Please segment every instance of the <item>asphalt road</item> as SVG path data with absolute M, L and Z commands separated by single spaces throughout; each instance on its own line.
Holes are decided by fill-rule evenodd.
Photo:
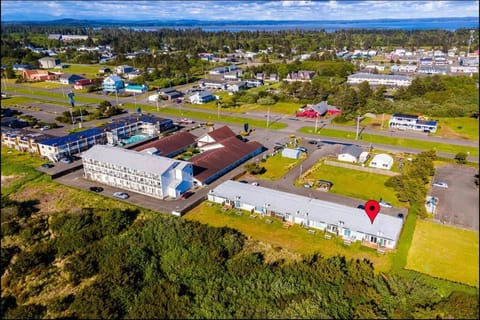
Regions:
M 458 227 L 479 231 L 479 191 L 474 182 L 474 176 L 478 173 L 477 169 L 470 167 L 449 164 L 437 168 L 434 181 L 440 181 L 447 182 L 448 188 L 444 188 L 432 186 L 428 195 L 438 197 L 439 201 L 434 219 L 441 223 L 452 225 Z
M 328 137 L 320 135 L 299 134 L 297 130 L 302 127 L 307 126 L 314 126 L 315 121 L 310 119 L 299 119 L 291 115 L 278 114 L 270 113 L 270 122 L 279 121 L 283 122 L 287 124 L 287 128 L 280 130 L 256 129 L 259 130 L 266 130 L 271 134 L 277 131 L 281 131 L 283 135 L 288 135 L 293 134 L 310 138 L 319 138 L 341 143 L 353 143 L 352 140 Z M 378 131 L 365 128 L 362 132 L 394 137 L 413 138 L 419 140 L 432 142 L 432 148 L 437 143 L 443 143 L 460 145 L 478 147 L 478 142 L 458 139 L 449 139 L 436 137 L 421 133 L 417 133 L 405 131 Z M 29 113 L 45 121 L 49 120 L 53 121 L 57 113 L 68 110 L 68 107 L 64 107 L 47 104 L 40 104 L 38 107 L 45 109 L 40 112 L 34 113 L 30 110 Z M 148 101 L 148 93 L 134 97 L 118 97 L 120 103 L 134 102 L 136 100 L 138 104 L 146 104 L 154 106 L 157 103 Z M 379 144 L 375 144 L 374 148 L 395 152 L 420 153 L 418 149 Z M 263 113 L 255 112 L 242 113 L 242 114 L 220 111 L 221 115 L 239 116 L 241 117 L 259 119 L 266 119 L 267 116 Z M 337 126 L 332 126 L 327 120 L 323 123 L 319 122 L 319 128 L 329 128 L 353 132 L 357 129 L 353 127 Z M 85 96 L 105 99 L 115 104 L 116 96 L 111 96 L 103 95 L 96 93 L 88 93 L 84 94 L 76 94 L 79 96 Z M 161 106 L 172 106 L 189 110 L 198 110 L 181 104 L 177 104 L 170 102 L 162 101 Z M 365 147 L 369 147 L 370 143 L 358 140 L 354 143 Z M 444 153 L 438 152 L 437 154 L 442 157 L 453 158 L 453 154 Z M 12 93 L 12 94 L 35 98 L 34 89 L 32 94 L 28 94 Z M 469 156 L 468 161 L 479 162 L 479 156 Z M 202 110 L 202 112 L 217 114 L 217 110 Z M 53 101 L 65 102 L 65 99 L 52 98 L 48 98 Z M 162 115 L 160 111 L 159 116 L 170 117 L 169 115 Z M 12 87 L 22 87 L 17 84 Z M 26 109 L 21 109 L 23 113 Z M 55 131 L 49 134 L 55 134 Z M 86 126 L 91 124 L 85 123 Z

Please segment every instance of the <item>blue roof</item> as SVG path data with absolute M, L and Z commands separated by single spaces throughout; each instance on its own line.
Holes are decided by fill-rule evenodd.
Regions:
M 64 144 L 75 142 L 81 139 L 92 137 L 96 135 L 102 134 L 102 130 L 98 128 L 92 128 L 83 131 L 72 133 L 66 136 L 53 138 L 42 141 L 42 144 L 51 146 L 55 146 L 66 145 Z
M 435 120 L 430 121 L 424 120 L 417 120 L 417 124 L 428 125 L 432 126 L 436 126 L 437 125 L 437 121 Z

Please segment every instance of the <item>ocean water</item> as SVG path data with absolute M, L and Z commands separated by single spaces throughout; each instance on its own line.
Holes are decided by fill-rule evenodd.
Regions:
M 291 30 L 324 30 L 327 32 L 333 32 L 346 29 L 357 29 L 390 30 L 398 29 L 403 30 L 424 30 L 439 29 L 453 31 L 461 28 L 472 29 L 478 29 L 479 25 L 479 17 L 471 17 L 469 18 L 442 18 L 420 19 L 399 19 L 391 20 L 387 19 L 377 20 L 337 21 L 202 21 L 193 21 L 182 23 L 178 21 L 170 23 L 164 22 L 159 25 L 139 26 L 135 26 L 131 29 L 150 31 L 157 30 L 161 28 L 187 29 L 194 28 L 199 28 L 204 31 L 211 32 L 227 31 L 231 32 L 252 31 L 268 31 Z M 129 28 L 128 25 L 123 27 Z

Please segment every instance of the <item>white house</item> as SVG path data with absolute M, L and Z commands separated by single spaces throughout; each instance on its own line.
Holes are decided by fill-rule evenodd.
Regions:
M 187 162 L 150 154 L 145 152 L 141 152 L 105 145 L 96 145 L 83 153 L 82 158 L 84 170 L 84 177 L 88 180 L 96 181 L 101 183 L 142 194 L 156 198 L 163 199 L 167 197 L 177 198 L 193 186 L 193 168 L 192 164 Z
M 197 92 L 196 92 L 190 96 L 189 97 L 190 102 L 194 104 L 201 104 L 206 103 L 215 100 L 217 98 L 208 91 L 199 91 Z
M 340 154 L 339 153 L 337 159 L 340 161 L 350 162 L 354 163 L 359 162 L 360 155 L 361 155 L 363 151 L 361 147 L 356 145 L 348 145 L 343 148 Z
M 369 165 L 369 167 L 372 167 L 382 169 L 390 170 L 393 165 L 393 159 L 390 155 L 386 154 L 378 154 L 374 156 Z
M 264 216 L 269 216 L 302 225 L 313 230 L 323 230 L 352 242 L 359 241 L 363 244 L 392 249 L 396 247 L 403 224 L 404 219 L 379 213 L 372 224 L 364 210 L 335 203 L 298 195 L 258 186 L 228 180 L 208 192 L 208 200 L 217 203 Z

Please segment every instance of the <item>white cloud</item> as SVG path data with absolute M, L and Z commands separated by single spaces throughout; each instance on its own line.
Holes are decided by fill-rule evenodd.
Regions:
M 358 20 L 390 18 L 454 17 L 471 16 L 478 17 L 479 2 L 475 0 L 465 1 L 336 1 L 295 1 L 291 0 L 279 1 L 258 1 L 254 0 L 238 1 L 102 1 L 86 0 L 82 1 L 1 1 L 1 14 L 2 20 L 48 20 L 62 18 L 93 19 L 113 19 L 136 20 L 153 19 L 166 20 L 185 19 L 212 20 L 225 19 L 239 20 Z

